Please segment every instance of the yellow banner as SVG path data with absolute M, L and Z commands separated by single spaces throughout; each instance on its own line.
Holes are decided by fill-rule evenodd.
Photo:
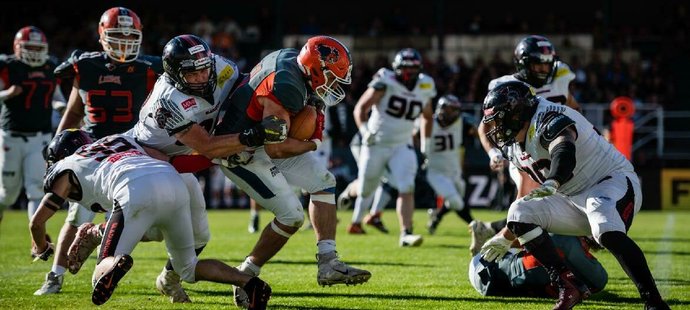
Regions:
M 661 172 L 661 191 L 662 209 L 667 210 L 672 210 L 683 209 L 690 210 L 690 169 L 663 169 Z

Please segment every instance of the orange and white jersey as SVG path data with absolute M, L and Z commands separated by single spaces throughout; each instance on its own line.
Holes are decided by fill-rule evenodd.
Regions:
M 368 86 L 377 90 L 384 90 L 385 94 L 377 104 L 373 107 L 372 112 L 367 124 L 368 131 L 376 134 L 375 145 L 392 146 L 411 143 L 411 138 L 414 128 L 414 121 L 421 115 L 424 105 L 436 96 L 436 90 L 433 78 L 420 72 L 416 86 L 411 90 L 396 80 L 394 71 L 382 67 L 376 74 Z
M 632 164 L 610 143 L 603 138 L 589 121 L 574 109 L 539 98 L 540 102 L 534 115 L 531 119 L 524 145 L 524 150 L 517 142 L 507 148 L 507 154 L 512 163 L 520 169 L 530 175 L 532 179 L 540 183 L 544 182 L 549 173 L 551 162 L 551 157 L 547 148 L 542 145 L 541 139 L 547 130 L 553 130 L 549 123 L 562 115 L 572 120 L 572 124 L 561 128 L 572 127 L 576 132 L 576 139 L 574 143 L 576 150 L 576 165 L 574 169 L 572 178 L 560 186 L 559 191 L 566 195 L 574 195 L 593 186 L 614 172 L 635 172 Z
M 549 81 L 541 87 L 535 89 L 535 94 L 555 103 L 565 104 L 567 100 L 569 92 L 569 84 L 576 77 L 568 65 L 560 61 L 556 61 L 554 64 L 554 68 L 555 72 L 553 76 Z M 497 85 L 504 82 L 520 80 L 514 76 L 516 75 L 507 75 L 491 80 L 488 87 L 489 92 Z

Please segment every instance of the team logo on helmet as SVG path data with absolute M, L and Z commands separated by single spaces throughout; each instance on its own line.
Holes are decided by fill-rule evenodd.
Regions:
M 318 46 L 317 44 L 317 49 L 320 55 L 320 60 L 325 63 L 334 64 L 339 60 L 339 53 L 337 49 L 328 45 L 320 44 Z

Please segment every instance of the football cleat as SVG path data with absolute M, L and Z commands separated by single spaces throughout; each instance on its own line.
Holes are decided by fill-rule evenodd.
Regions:
M 558 284 L 559 290 L 558 301 L 552 310 L 568 310 L 573 308 L 577 304 L 591 295 L 591 293 L 585 284 L 575 278 L 574 274 L 570 271 L 564 271 L 559 275 Z
M 339 211 L 340 210 L 347 210 L 352 206 L 354 202 L 353 198 L 349 196 L 347 191 L 343 191 L 338 197 L 336 204 Z
M 248 226 L 248 232 L 252 234 L 258 232 L 259 230 L 259 216 L 257 215 L 255 216 L 251 216 L 250 219 Z
M 377 212 L 375 215 L 367 214 L 363 220 L 365 224 L 372 226 L 378 230 L 383 233 L 389 233 L 388 229 L 386 228 L 381 219 L 381 212 Z
M 339 260 L 337 252 L 333 251 L 333 252 L 316 255 L 318 263 L 317 283 L 322 286 L 339 284 L 354 285 L 365 283 L 372 277 L 370 271 L 354 268 Z
M 83 224 L 79 227 L 74 240 L 68 249 L 67 258 L 67 265 L 70 273 L 75 274 L 79 271 L 83 264 L 95 249 L 100 245 L 102 238 L 102 234 L 100 231 L 99 226 L 89 222 Z
M 96 305 L 101 305 L 109 300 L 122 277 L 130 270 L 133 264 L 133 260 L 131 256 L 124 254 L 116 256 L 113 262 L 113 265 L 94 282 L 94 287 L 92 293 L 92 302 Z
M 423 242 L 423 238 L 421 235 L 407 234 L 403 234 L 400 236 L 399 245 L 402 247 L 413 247 L 420 246 Z
M 491 227 L 489 223 L 485 223 L 478 220 L 473 220 L 468 226 L 471 237 L 471 243 L 469 247 L 472 256 L 476 255 L 480 252 L 481 248 L 485 242 L 496 234 L 496 231 Z
M 262 310 L 267 309 L 267 303 L 271 296 L 272 291 L 270 286 L 265 282 L 257 277 L 253 277 L 243 288 L 247 295 L 247 309 L 252 310 Z
M 438 213 L 438 209 L 436 208 L 429 208 L 427 211 L 429 218 L 429 219 L 426 226 L 429 233 L 429 234 L 433 235 L 435 232 L 440 222 L 440 221 L 437 215 Z
M 51 271 L 46 274 L 46 278 L 41 288 L 34 292 L 34 295 L 38 296 L 58 293 L 61 291 L 62 283 L 63 283 L 64 275 L 57 275 Z
M 169 297 L 172 303 L 187 303 L 191 302 L 191 300 L 183 288 L 181 284 L 181 280 L 179 275 L 173 270 L 168 270 L 164 267 L 162 272 L 159 275 L 156 280 L 156 287 L 159 292 L 164 295 Z
M 347 231 L 348 233 L 357 235 L 358 234 L 366 234 L 366 230 L 365 232 L 360 223 L 352 223 L 348 226 Z

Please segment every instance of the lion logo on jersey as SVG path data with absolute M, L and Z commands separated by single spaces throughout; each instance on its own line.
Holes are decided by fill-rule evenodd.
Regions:
M 337 49 L 323 44 L 319 44 L 318 46 L 317 44 L 317 49 L 320 55 L 320 60 L 325 63 L 334 64 L 338 61 L 339 57 L 339 53 Z
M 172 113 L 167 109 L 163 107 L 161 107 L 157 109 L 155 113 L 154 118 L 159 128 L 164 129 L 166 128 L 167 121 L 172 117 Z

